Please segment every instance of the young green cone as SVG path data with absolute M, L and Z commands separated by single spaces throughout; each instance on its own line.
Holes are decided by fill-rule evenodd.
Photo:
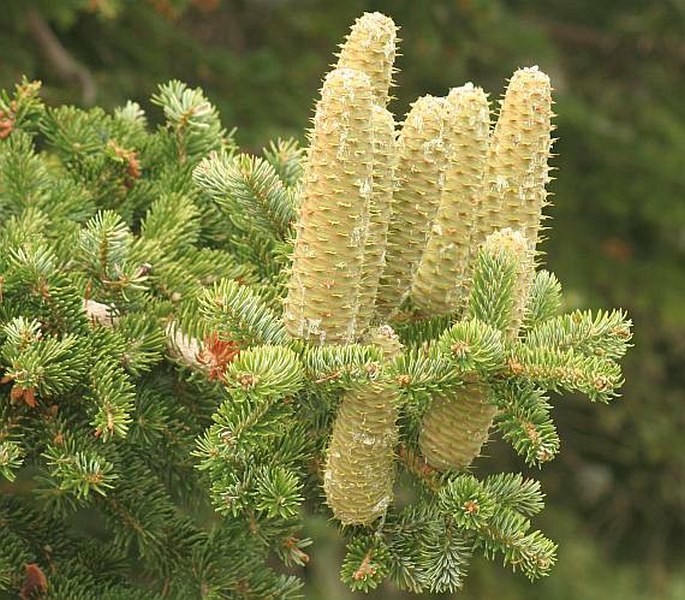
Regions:
M 393 497 L 393 487 L 395 475 L 394 450 L 398 435 L 396 422 L 397 414 L 398 391 L 394 383 L 380 380 L 357 383 L 343 398 L 335 420 L 326 459 L 323 484 L 327 502 L 336 518 L 343 524 L 369 524 L 384 514 Z M 382 349 L 385 360 L 389 360 L 401 351 L 401 345 L 390 327 L 384 326 L 376 330 L 369 341 Z
M 305 172 L 292 268 L 284 310 L 284 322 L 289 333 L 295 337 L 326 343 L 349 343 L 355 339 L 363 256 L 371 194 L 373 159 L 371 114 L 373 105 L 373 96 L 369 79 L 364 73 L 350 69 L 335 69 L 326 77 L 316 111 Z
M 365 246 L 359 309 L 357 321 L 357 330 L 362 334 L 371 321 L 375 308 L 375 302 L 379 281 L 385 262 L 388 226 L 390 220 L 395 180 L 395 170 L 397 161 L 394 119 L 390 111 L 375 105 L 372 118 L 373 134 L 373 189 L 369 211 L 369 223 Z
M 389 100 L 389 90 L 392 85 L 393 66 L 396 54 L 397 28 L 392 19 L 378 12 L 366 13 L 357 19 L 341 48 L 337 68 L 350 68 L 361 71 L 369 76 L 375 100 L 378 105 L 385 107 Z
M 458 307 L 463 296 L 463 280 L 467 273 L 471 232 L 476 212 L 476 203 L 482 191 L 483 175 L 490 127 L 487 95 L 479 88 L 467 84 L 452 90 L 448 96 L 445 136 L 448 155 L 448 164 L 438 209 L 422 259 L 413 282 L 412 295 L 415 304 L 427 313 L 444 314 L 454 311 Z
M 385 269 L 382 275 L 377 298 L 377 311 L 381 317 L 387 317 L 398 307 L 409 291 L 414 273 L 426 245 L 427 237 L 437 209 L 444 180 L 446 161 L 444 137 L 444 126 L 446 99 L 426 95 L 416 100 L 407 116 L 398 140 L 399 160 L 397 170 L 398 186 L 393 197 L 392 218 L 389 226 Z
M 489 431 L 497 409 L 488 402 L 484 388 L 476 386 L 467 386 L 449 396 L 436 396 L 424 418 L 419 440 L 421 452 L 432 467 L 442 470 L 450 468 L 461 470 L 467 468 L 480 453 L 482 447 L 488 439 Z
M 476 319 L 499 330 L 512 338 L 516 336 L 522 320 L 530 285 L 530 279 L 527 274 L 529 253 L 526 239 L 522 234 L 507 228 L 489 236 L 480 251 L 474 273 L 469 307 L 467 316 L 471 319 Z M 487 400 L 488 387 L 474 382 L 448 396 L 436 396 L 424 417 L 419 439 L 420 450 L 431 465 L 438 469 L 465 469 L 480 453 L 482 446 L 487 440 L 496 410 Z
M 487 161 L 484 192 L 481 197 L 472 247 L 475 253 L 491 232 L 507 227 L 521 231 L 529 243 L 529 247 L 534 251 L 539 239 L 543 208 L 546 204 L 547 193 L 546 186 L 550 179 L 548 162 L 551 147 L 552 111 L 551 84 L 548 76 L 535 67 L 516 70 L 510 81 L 501 104 L 499 117 L 491 138 Z

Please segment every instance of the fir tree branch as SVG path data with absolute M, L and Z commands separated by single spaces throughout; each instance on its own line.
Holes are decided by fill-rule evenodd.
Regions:
M 572 349 L 564 350 L 530 347 L 520 344 L 514 348 L 508 364 L 508 371 L 518 379 L 532 383 L 546 389 L 557 391 L 563 390 L 572 391 L 579 391 L 585 394 L 593 401 L 607 402 L 618 395 L 617 389 L 624 383 L 620 366 L 612 360 L 602 357 L 577 354 Z
M 540 270 L 535 275 L 531 288 L 524 317 L 523 329 L 528 330 L 545 321 L 555 316 L 560 312 L 562 300 L 562 290 L 561 285 L 554 274 L 544 270 Z
M 460 321 L 440 336 L 437 347 L 458 372 L 466 374 L 476 373 L 487 376 L 503 367 L 505 354 L 503 337 L 501 332 L 493 327 L 476 319 L 465 321 Z
M 195 169 L 193 173 L 194 180 L 218 203 L 237 228 L 249 233 L 254 227 L 259 227 L 278 239 L 285 240 L 291 236 L 291 226 L 295 218 L 293 196 L 284 186 L 273 166 L 264 159 L 243 154 L 234 157 L 215 153 L 202 161 Z
M 235 281 L 225 279 L 219 282 L 200 296 L 198 306 L 200 312 L 209 323 L 212 330 L 229 336 L 229 338 L 242 345 L 249 346 L 260 344 L 284 344 L 288 341 L 288 337 L 282 324 L 271 311 L 249 287 L 241 285 Z
M 627 350 L 632 336 L 631 323 L 623 310 L 615 310 L 610 312 L 598 311 L 595 315 L 590 311 L 578 311 L 555 317 L 537 325 L 528 332 L 525 338 L 525 342 L 529 348 L 553 348 L 560 351 L 572 349 L 578 353 L 615 359 L 621 358 Z
M 543 392 L 529 385 L 524 384 L 520 386 L 513 386 L 507 385 L 497 388 L 496 399 L 499 410 L 495 418 L 495 424 L 504 437 L 512 446 L 518 454 L 523 456 L 527 465 L 540 467 L 543 463 L 551 461 L 559 451 L 560 441 L 554 424 L 550 416 L 551 406 Z
M 355 537 L 348 545 L 345 558 L 341 570 L 341 579 L 354 591 L 367 591 L 375 589 L 387 575 L 387 555 L 388 551 L 382 539 L 373 535 L 363 534 Z
M 25 452 L 21 445 L 16 441 L 0 439 L 0 476 L 11 482 L 15 480 L 16 476 L 15 471 L 21 467 L 24 461 Z
M 284 185 L 288 187 L 293 187 L 299 184 L 303 171 L 303 165 L 306 149 L 301 147 L 296 139 L 292 138 L 284 140 L 279 138 L 275 141 L 271 141 L 268 147 L 263 149 L 262 153 L 267 161 L 272 165 Z

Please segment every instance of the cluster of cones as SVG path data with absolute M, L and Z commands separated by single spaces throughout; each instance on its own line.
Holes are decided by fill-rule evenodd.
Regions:
M 511 78 L 493 128 L 487 93 L 470 83 L 453 89 L 445 97 L 423 96 L 415 101 L 400 128 L 388 108 L 397 46 L 397 28 L 391 19 L 379 13 L 367 13 L 357 20 L 341 48 L 336 66 L 325 78 L 311 129 L 292 266 L 284 312 L 284 322 L 291 336 L 321 344 L 380 343 L 391 349 L 384 356 L 390 361 L 401 349 L 386 325 L 406 303 L 424 316 L 459 314 L 465 306 L 477 253 L 491 234 L 498 232 L 497 242 L 522 251 L 520 288 L 508 334 L 515 336 L 523 316 L 527 292 L 534 275 L 536 253 L 549 174 L 552 107 L 550 79 L 536 67 L 520 69 Z M 392 496 L 394 446 L 397 441 L 394 383 L 380 380 L 349 392 L 342 402 L 329 447 L 324 484 L 327 498 L 337 517 L 344 523 L 369 523 L 383 513 Z M 425 418 L 420 447 L 429 464 L 437 468 L 465 468 L 478 453 L 488 434 L 494 412 L 481 389 L 465 389 L 459 398 L 437 398 Z

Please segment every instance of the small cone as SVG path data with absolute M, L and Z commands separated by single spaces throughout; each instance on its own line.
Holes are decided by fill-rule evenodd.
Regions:
M 395 475 L 394 450 L 398 438 L 397 417 L 398 391 L 394 383 L 380 380 L 358 384 L 343 397 L 334 425 L 327 453 L 323 485 L 327 501 L 337 519 L 344 524 L 369 524 L 384 514 L 392 500 Z M 401 351 L 401 344 L 390 328 L 385 326 L 371 333 L 368 343 L 381 347 L 385 361 L 390 360 Z
M 422 453 L 430 465 L 439 470 L 452 469 L 465 470 L 480 453 L 482 447 L 488 439 L 488 435 L 496 410 L 487 400 L 484 390 L 476 386 L 468 386 L 450 396 L 436 396 L 424 417 L 419 439 L 419 445 Z

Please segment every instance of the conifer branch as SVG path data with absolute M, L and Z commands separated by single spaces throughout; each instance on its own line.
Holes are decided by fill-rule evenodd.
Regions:
M 559 451 L 560 441 L 554 424 L 550 415 L 551 407 L 544 393 L 528 384 L 519 386 L 513 385 L 506 385 L 498 388 L 497 401 L 499 411 L 495 419 L 495 423 L 498 429 L 518 454 L 522 455 L 527 465 L 540 467 L 544 463 L 551 461 Z
M 263 229 L 266 233 L 280 240 L 287 240 L 291 234 L 291 227 L 295 217 L 293 196 L 283 184 L 274 167 L 264 159 L 241 154 L 236 156 L 231 156 L 224 153 L 214 153 L 199 163 L 193 173 L 194 179 L 220 206 L 236 227 L 247 232 L 256 227 Z
M 565 351 L 571 349 L 578 353 L 615 359 L 621 358 L 627 350 L 632 336 L 631 327 L 632 323 L 626 316 L 625 311 L 615 310 L 610 312 L 598 311 L 595 315 L 590 311 L 577 311 L 546 320 L 530 330 L 525 337 L 527 346 L 531 348 L 554 348 L 560 351 Z
M 167 125 L 174 132 L 179 160 L 183 163 L 190 157 L 201 157 L 212 151 L 221 148 L 232 147 L 226 139 L 226 132 L 221 126 L 216 108 L 207 100 L 200 89 L 192 89 L 180 81 L 174 80 L 160 86 L 157 94 L 152 97 L 152 102 L 163 108 L 164 114 L 167 120 Z
M 285 186 L 289 188 L 296 187 L 300 182 L 303 170 L 303 165 L 305 149 L 300 146 L 297 140 L 292 138 L 286 140 L 280 139 L 270 142 L 268 147 L 263 149 L 263 154 L 265 158 L 274 169 Z
M 608 358 L 596 356 L 586 356 L 575 352 L 571 349 L 561 350 L 547 348 L 543 349 L 519 345 L 514 348 L 508 365 L 510 373 L 521 380 L 525 380 L 550 390 L 580 391 L 585 394 L 593 401 L 607 402 L 618 395 L 617 389 L 623 384 L 623 378 L 620 366 Z
M 44 109 L 35 83 L 22 82 L 12 94 L 0 93 L 0 207 L 7 217 L 0 225 L 0 548 L 0 590 L 14 596 L 91 597 L 95 588 L 104 599 L 179 597 L 297 598 L 302 582 L 281 570 L 307 563 L 309 541 L 299 532 L 306 513 L 324 511 L 341 523 L 347 549 L 340 576 L 350 588 L 366 592 L 389 580 L 410 592 L 454 593 L 464 585 L 470 559 L 479 552 L 535 579 L 551 572 L 557 547 L 530 523 L 544 506 L 540 483 L 509 472 L 481 477 L 468 473 L 495 427 L 529 466 L 541 466 L 560 451 L 548 392 L 581 392 L 600 402 L 616 397 L 623 381 L 619 361 L 631 345 L 631 322 L 622 310 L 562 313 L 561 286 L 552 273 L 535 271 L 552 144 L 551 82 L 538 68 L 519 69 L 510 82 L 492 134 L 486 93 L 470 84 L 452 90 L 447 98 L 421 97 L 412 106 L 395 140 L 395 117 L 385 108 L 391 92 L 398 30 L 389 18 L 374 12 L 356 21 L 322 87 L 306 151 L 291 140 L 271 143 L 260 158 L 239 152 L 204 93 L 174 80 L 160 87 L 152 102 L 163 112 L 164 124 L 152 132 L 141 106 L 131 102 L 112 112 L 64 107 Z M 85 509 L 102 524 L 107 543 L 72 527 Z M 404 483 L 415 484 L 411 496 L 394 497 Z M 211 504 L 218 517 L 205 518 Z

